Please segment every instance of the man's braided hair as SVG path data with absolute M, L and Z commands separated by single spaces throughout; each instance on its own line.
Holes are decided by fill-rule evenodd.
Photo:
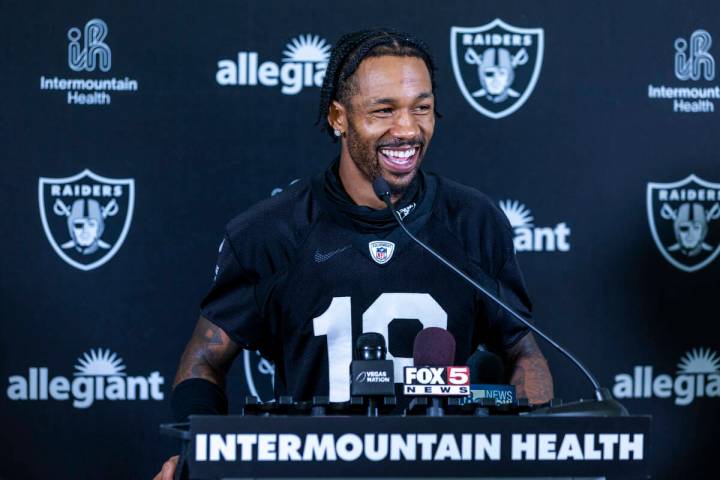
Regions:
M 435 76 L 435 65 L 428 48 L 424 42 L 411 35 L 386 28 L 375 28 L 344 34 L 333 47 L 321 91 L 319 109 L 316 124 L 321 124 L 333 140 L 337 141 L 333 129 L 326 121 L 332 101 L 337 100 L 349 107 L 348 101 L 354 92 L 354 85 L 351 78 L 364 58 L 386 56 L 415 57 L 422 59 L 428 68 L 434 94 L 436 89 Z M 436 108 L 435 115 L 439 116 Z

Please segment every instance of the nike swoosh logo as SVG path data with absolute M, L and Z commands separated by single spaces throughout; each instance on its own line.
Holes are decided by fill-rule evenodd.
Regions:
M 342 252 L 350 248 L 350 244 L 345 246 L 337 249 L 326 253 L 321 253 L 317 248 L 314 255 L 314 259 L 316 263 L 320 263 L 324 262 L 328 260 L 337 254 Z

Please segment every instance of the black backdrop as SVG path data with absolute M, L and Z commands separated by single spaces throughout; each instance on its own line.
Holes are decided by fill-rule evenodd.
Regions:
M 216 78 L 221 60 L 237 61 L 239 52 L 256 52 L 272 82 L 275 67 L 292 90 L 295 68 L 282 61 L 288 44 L 302 35 L 332 43 L 344 32 L 372 25 L 389 25 L 416 33 L 428 41 L 438 62 L 438 104 L 442 113 L 425 167 L 482 190 L 517 214 L 523 205 L 533 216 L 532 225 L 516 223 L 518 237 L 567 231 L 555 243 L 517 252 L 534 302 L 536 320 L 586 361 L 604 384 L 614 388 L 632 412 L 653 414 L 653 470 L 660 479 L 709 468 L 719 420 L 717 304 L 720 224 L 711 198 L 720 188 L 720 102 L 716 69 L 720 38 L 720 8 L 714 0 L 674 2 L 315 2 L 311 5 L 277 1 L 231 2 L 12 2 L 0 5 L 0 34 L 3 40 L 0 115 L 2 234 L 0 372 L 5 381 L 1 409 L 0 476 L 10 478 L 149 478 L 175 449 L 173 441 L 159 437 L 157 424 L 169 418 L 168 396 L 179 356 L 195 322 L 198 304 L 210 282 L 218 242 L 226 220 L 275 190 L 324 168 L 337 150 L 314 124 L 319 91 L 310 81 L 295 94 L 282 93 L 282 85 L 220 85 Z M 544 52 L 540 60 L 537 32 L 530 34 L 527 61 L 515 63 L 514 96 L 491 105 L 487 96 L 470 98 L 500 112 L 522 100 L 516 111 L 497 119 L 479 112 L 462 93 L 452 65 L 451 27 L 484 28 L 497 17 L 504 22 L 489 33 L 511 28 L 542 29 Z M 229 386 L 235 412 L 249 387 L 266 396 L 270 369 L 251 353 L 234 365 Z M 568 400 L 591 395 L 588 385 L 562 358 L 545 348 L 556 380 L 556 395 Z M 675 247 L 672 214 L 680 218 L 687 203 L 701 232 L 699 251 Z M 78 251 L 66 223 L 78 218 L 77 210 L 106 226 L 88 250 Z M 670 183 L 705 194 L 702 200 L 664 198 L 649 183 Z M 115 197 L 61 190 L 64 185 L 115 185 L 130 178 Z M 650 96 L 650 86 L 693 89 L 683 104 Z M 470 93 L 480 88 L 479 78 L 460 50 L 457 60 Z M 114 79 L 112 84 L 63 85 L 63 79 Z M 97 94 L 81 98 L 110 104 L 72 104 L 97 86 Z M 322 50 L 314 49 L 320 61 L 299 62 L 322 71 Z M 541 61 L 533 90 L 526 97 L 535 63 Z M 634 379 L 635 372 L 652 375 L 652 380 Z M 478 55 L 491 46 L 473 46 Z M 109 70 L 100 60 L 109 53 Z M 514 57 L 520 47 L 506 47 Z

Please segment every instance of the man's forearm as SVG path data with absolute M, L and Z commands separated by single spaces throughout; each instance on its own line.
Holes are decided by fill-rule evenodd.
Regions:
M 531 403 L 536 404 L 544 403 L 553 398 L 553 380 L 547 362 L 539 348 L 532 334 L 530 332 L 507 352 L 510 361 L 514 364 L 510 381 L 516 388 L 518 397 L 527 397 Z
M 191 378 L 203 378 L 224 388 L 226 374 L 240 349 L 236 343 L 231 340 L 223 330 L 208 320 L 201 316 L 198 321 L 192 336 L 186 347 L 181 359 L 175 379 L 174 385 Z

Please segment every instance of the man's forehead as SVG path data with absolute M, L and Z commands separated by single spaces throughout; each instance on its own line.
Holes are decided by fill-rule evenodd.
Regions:
M 389 99 L 426 98 L 432 95 L 432 84 L 429 72 L 425 63 L 421 58 L 415 57 L 382 56 L 367 58 L 363 60 L 355 74 L 356 94 L 364 97 L 363 102 L 375 102 Z

